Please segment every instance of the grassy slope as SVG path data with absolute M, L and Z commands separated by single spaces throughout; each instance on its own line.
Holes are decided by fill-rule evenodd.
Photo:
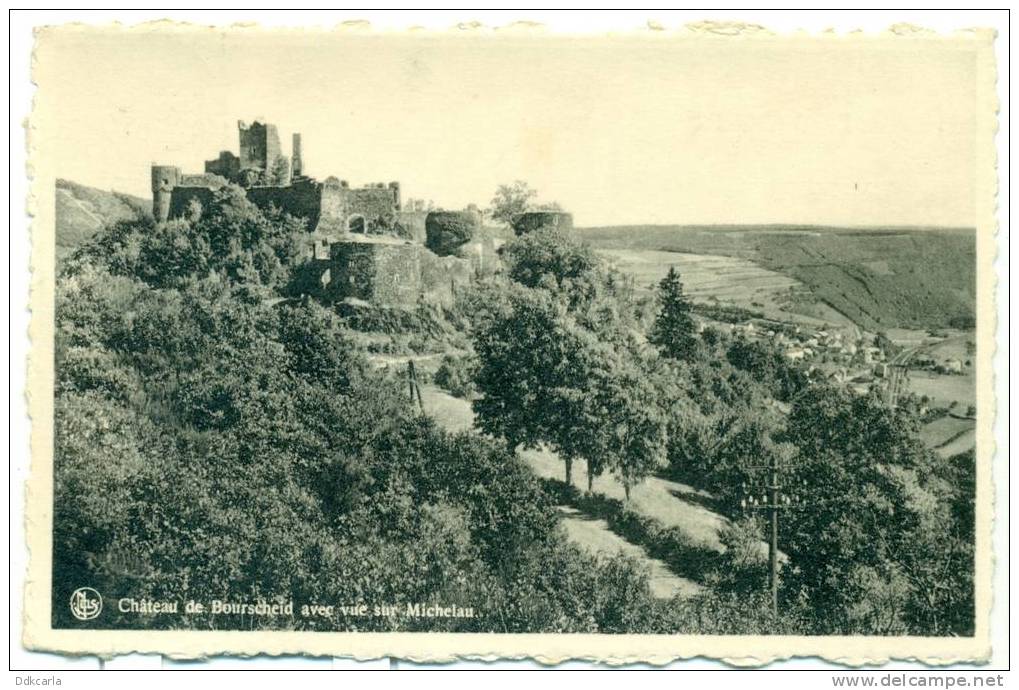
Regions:
M 121 221 L 133 220 L 151 215 L 151 202 L 140 198 L 124 194 L 96 189 L 65 180 L 58 179 L 56 183 L 56 207 L 55 211 L 56 225 L 56 250 L 58 259 L 69 254 L 104 226 Z
M 973 420 L 949 416 L 945 416 L 928 424 L 921 430 L 920 436 L 927 445 L 946 457 L 972 448 L 975 443 L 975 424 Z
M 727 519 L 703 506 L 705 496 L 690 487 L 657 477 L 651 477 L 633 489 L 631 506 L 634 510 L 667 526 L 678 526 L 694 542 L 716 551 L 722 550 L 719 534 Z M 572 540 L 597 553 L 622 552 L 636 556 L 650 569 L 655 596 L 668 597 L 675 593 L 687 595 L 695 593 L 700 589 L 696 583 L 672 573 L 663 562 L 648 555 L 643 548 L 629 542 L 610 530 L 605 521 L 564 507 L 564 526 Z M 425 413 L 433 417 L 442 427 L 452 431 L 461 431 L 473 427 L 474 416 L 469 403 L 454 397 L 431 385 L 421 387 Z M 562 479 L 563 463 L 551 452 L 540 450 L 522 451 L 521 455 L 538 477 Z M 623 499 L 623 486 L 614 477 L 602 477 L 595 481 L 594 492 L 605 497 Z M 587 489 L 583 463 L 579 461 L 574 468 L 573 484 L 579 489 Z
M 648 249 L 721 255 L 747 259 L 801 282 L 809 289 L 804 306 L 809 311 L 811 300 L 828 306 L 870 331 L 898 327 L 930 328 L 947 326 L 950 317 L 974 314 L 975 292 L 975 233 L 966 229 L 916 229 L 910 228 L 870 229 L 750 226 L 622 226 L 580 229 L 579 234 L 599 249 Z
M 654 596 L 663 599 L 671 599 L 674 595 L 690 596 L 700 593 L 704 588 L 691 580 L 675 575 L 663 561 L 649 556 L 645 549 L 624 539 L 611 530 L 606 520 L 587 515 L 574 508 L 563 506 L 560 509 L 562 523 L 570 540 L 582 545 L 593 553 L 610 556 L 620 553 L 633 557 L 648 567 L 651 590 Z

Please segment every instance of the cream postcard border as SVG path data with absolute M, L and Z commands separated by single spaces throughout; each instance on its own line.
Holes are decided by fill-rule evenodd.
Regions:
M 367 659 L 393 657 L 421 662 L 531 658 L 546 664 L 578 658 L 610 664 L 644 663 L 663 664 L 678 659 L 697 657 L 719 658 L 736 665 L 755 665 L 793 657 L 817 657 L 847 665 L 878 664 L 892 659 L 915 660 L 937 665 L 987 660 L 991 654 L 989 621 L 994 563 L 991 542 L 994 490 L 991 471 L 995 449 L 992 428 L 995 412 L 992 362 L 996 327 L 994 258 L 996 254 L 996 133 L 998 103 L 995 90 L 994 31 L 969 30 L 946 36 L 901 27 L 882 35 L 774 35 L 760 29 L 723 36 L 703 25 L 681 32 L 648 31 L 647 40 L 726 41 L 751 49 L 762 42 L 884 42 L 920 41 L 944 44 L 946 49 L 972 50 L 978 67 L 977 160 L 977 436 L 976 567 L 975 571 L 976 629 L 974 638 L 522 634 L 255 632 L 53 630 L 50 626 L 50 592 L 53 498 L 54 274 L 55 168 L 50 146 L 51 116 L 61 105 L 48 98 L 46 85 L 59 77 L 34 55 L 32 80 L 38 87 L 28 128 L 32 254 L 30 352 L 27 389 L 31 422 L 31 471 L 27 484 L 25 519 L 30 557 L 24 595 L 23 643 L 31 650 L 108 657 L 131 652 L 158 653 L 173 658 L 296 654 Z M 162 21 L 133 27 L 68 25 L 36 30 L 36 45 L 66 31 L 263 32 L 269 39 L 276 30 L 236 26 L 227 28 L 203 27 Z M 310 41 L 323 32 L 308 31 Z M 455 31 L 446 40 L 460 40 Z M 364 29 L 339 27 L 337 31 Z M 497 32 L 488 40 L 500 40 Z

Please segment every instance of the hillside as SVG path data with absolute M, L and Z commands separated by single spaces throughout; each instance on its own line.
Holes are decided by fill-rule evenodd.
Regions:
M 55 233 L 57 260 L 69 254 L 102 227 L 117 222 L 149 216 L 151 204 L 146 200 L 122 193 L 101 190 L 58 178 L 56 184 Z
M 739 226 L 620 226 L 578 229 L 578 233 L 599 250 L 663 251 L 726 256 L 747 260 L 802 283 L 806 290 L 790 290 L 787 310 L 817 317 L 833 310 L 871 331 L 893 328 L 934 328 L 971 323 L 975 312 L 975 232 L 971 229 L 876 228 L 872 229 L 815 227 Z
M 639 278 L 652 278 L 657 266 L 648 265 L 648 254 L 666 252 L 686 255 L 734 284 L 719 287 L 720 294 L 711 294 L 711 284 L 702 286 L 709 292 L 695 295 L 701 300 L 733 301 L 742 305 L 775 309 L 826 322 L 852 321 L 870 332 L 895 328 L 927 329 L 971 325 L 975 311 L 975 235 L 972 229 L 916 228 L 846 228 L 811 226 L 615 226 L 578 228 L 578 234 L 622 267 L 634 269 Z M 65 180 L 56 181 L 56 247 L 58 260 L 67 255 L 104 225 L 150 215 L 149 201 L 126 194 L 101 190 Z M 716 266 L 705 259 L 729 257 L 740 264 Z M 748 276 L 743 286 L 733 271 Z M 725 291 L 741 293 L 733 300 Z

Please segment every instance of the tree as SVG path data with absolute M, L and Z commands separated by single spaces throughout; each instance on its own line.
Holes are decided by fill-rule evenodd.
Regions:
M 491 202 L 489 211 L 493 219 L 504 223 L 508 225 L 512 223 L 514 217 L 529 210 L 532 199 L 537 196 L 537 192 L 531 188 L 527 183 L 521 180 L 517 180 L 510 184 L 499 185 Z
M 875 347 L 879 348 L 886 357 L 891 355 L 898 351 L 899 349 L 891 340 L 885 331 L 878 331 L 875 335 L 873 341 Z
M 575 311 L 552 289 L 530 289 L 514 285 L 503 304 L 496 306 L 474 330 L 474 346 L 480 364 L 476 377 L 480 398 L 473 402 L 479 426 L 488 433 L 505 438 L 511 447 L 545 444 L 564 462 L 566 483 L 572 483 L 572 466 L 577 459 L 587 460 L 589 489 L 595 477 L 607 470 L 618 473 L 628 496 L 632 487 L 665 462 L 667 419 L 659 403 L 659 396 L 632 336 L 611 314 L 593 318 L 593 312 L 605 313 L 593 307 Z
M 674 267 L 670 267 L 669 271 L 659 284 L 658 296 L 660 310 L 648 338 L 651 343 L 657 345 L 665 356 L 680 360 L 691 360 L 696 354 L 697 344 L 695 323 L 690 315 L 691 304 L 684 294 L 679 274 Z
M 764 385 L 769 394 L 779 400 L 788 401 L 807 385 L 807 378 L 803 370 L 790 363 L 779 350 L 769 343 L 749 340 L 743 337 L 737 337 L 730 345 L 726 352 L 726 358 L 735 368 L 746 372 L 756 381 Z
M 592 458 L 605 458 L 603 463 L 617 472 L 624 487 L 625 497 L 629 500 L 632 487 L 665 464 L 667 443 L 667 422 L 654 385 L 633 361 L 633 353 L 627 352 L 622 355 L 617 350 L 603 351 L 603 360 L 610 365 L 605 368 L 599 368 L 592 381 L 593 390 L 590 397 L 599 414 L 585 416 L 579 424 L 592 444 L 583 452 L 590 462 Z M 591 475 L 589 471 L 589 491 L 591 486 Z
M 972 624 L 972 557 L 966 553 L 973 543 L 958 515 L 965 515 L 965 482 L 938 475 L 940 463 L 916 436 L 918 421 L 902 409 L 889 409 L 876 395 L 858 396 L 839 388 L 812 386 L 795 398 L 784 437 L 797 449 L 781 482 L 811 509 L 784 512 L 781 549 L 788 554 L 791 566 L 783 579 L 784 596 L 789 599 L 806 599 L 817 612 L 815 623 L 818 634 L 965 634 Z M 953 496 L 953 484 L 961 486 Z
M 506 244 L 503 250 L 503 258 L 507 266 L 507 274 L 514 281 L 530 288 L 545 287 L 587 292 L 592 282 L 602 278 L 595 273 L 603 266 L 601 260 L 588 245 L 554 228 L 548 227 L 519 237 Z
M 588 379 L 591 335 L 578 327 L 563 305 L 548 291 L 517 288 L 510 291 L 506 303 L 474 331 L 474 347 L 480 362 L 476 383 L 483 397 L 473 402 L 478 424 L 485 432 L 505 438 L 511 447 L 521 445 L 533 447 L 546 442 L 564 461 L 566 483 L 572 482 L 572 465 L 586 447 L 585 431 L 575 422 L 583 413 Z
M 436 206 L 434 201 L 414 198 L 408 198 L 403 203 L 403 207 L 406 211 L 417 212 L 429 212 L 435 210 Z

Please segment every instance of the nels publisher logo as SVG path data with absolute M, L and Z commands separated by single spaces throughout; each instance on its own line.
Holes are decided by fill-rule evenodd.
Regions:
M 70 606 L 72 614 L 78 619 L 84 621 L 96 618 L 100 613 L 102 609 L 102 598 L 98 591 L 89 587 L 82 587 L 74 591 L 70 600 Z

